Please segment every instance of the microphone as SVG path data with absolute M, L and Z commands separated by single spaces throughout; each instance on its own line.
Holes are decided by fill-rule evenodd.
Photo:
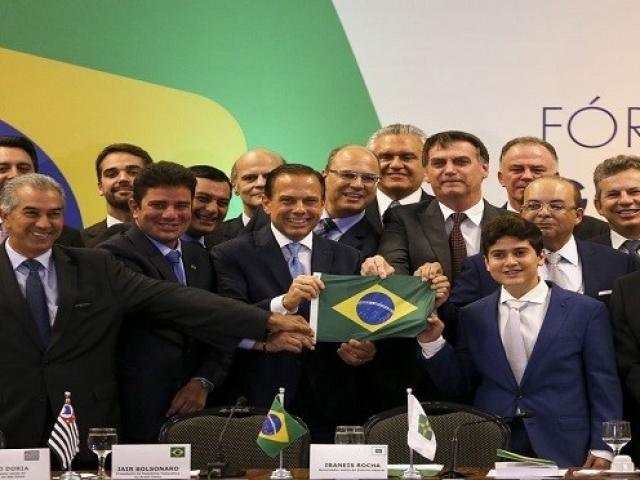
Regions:
M 464 427 L 486 423 L 492 423 L 496 420 L 506 421 L 507 422 L 519 419 L 530 418 L 534 417 L 530 413 L 524 412 L 519 412 L 512 416 L 495 416 L 489 419 L 485 419 L 466 422 L 459 424 L 455 429 L 451 439 L 450 470 L 443 473 L 442 478 L 451 478 L 455 479 L 464 478 L 468 476 L 460 472 L 456 471 L 458 458 L 458 449 L 459 445 L 458 436 L 460 430 Z
M 207 478 L 236 477 L 240 476 L 244 474 L 244 470 L 240 470 L 234 469 L 228 466 L 222 445 L 223 440 L 231 420 L 236 412 L 240 411 L 247 402 L 246 398 L 240 395 L 233 407 L 229 408 L 229 414 L 226 419 L 220 432 L 217 443 L 212 456 L 213 460 L 212 462 L 207 463 Z

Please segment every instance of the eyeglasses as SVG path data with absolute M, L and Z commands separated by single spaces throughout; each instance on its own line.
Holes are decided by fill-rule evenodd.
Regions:
M 336 175 L 340 177 L 340 179 L 346 182 L 353 182 L 360 178 L 363 184 L 368 185 L 374 185 L 379 181 L 380 177 L 379 175 L 367 173 L 362 173 L 346 170 L 341 170 L 339 171 L 331 169 L 327 169 L 327 171 Z
M 562 202 L 551 202 L 547 203 L 535 201 L 530 201 L 522 204 L 522 210 L 528 212 L 537 212 L 546 207 L 550 212 L 554 212 L 559 213 L 565 211 L 577 209 L 579 207 L 571 206 L 567 206 Z

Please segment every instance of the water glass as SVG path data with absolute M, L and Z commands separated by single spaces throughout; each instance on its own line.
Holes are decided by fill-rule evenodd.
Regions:
M 105 463 L 106 457 L 112 452 L 112 445 L 117 444 L 117 432 L 115 428 L 90 428 L 87 441 L 88 447 L 91 450 L 98 456 L 99 464 L 98 470 L 96 478 L 103 480 L 111 478 L 106 474 L 105 467 Z
M 622 448 L 630 441 L 631 437 L 630 424 L 626 421 L 605 421 L 603 424 L 603 432 L 602 436 L 604 443 L 608 445 L 613 450 L 614 456 L 617 456 Z
M 364 444 L 365 442 L 364 428 L 361 426 L 337 426 L 335 431 L 334 444 Z

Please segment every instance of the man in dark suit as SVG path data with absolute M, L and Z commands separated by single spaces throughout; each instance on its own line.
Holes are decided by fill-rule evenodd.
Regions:
M 36 150 L 32 142 L 25 137 L 21 136 L 0 136 L 0 192 L 6 182 L 19 175 L 38 171 L 38 159 Z M 74 228 L 65 225 L 55 243 L 62 245 L 76 247 L 83 247 L 84 245 L 79 231 Z M 5 238 L 2 234 L 2 229 L 0 224 L 0 237 Z
M 593 238 L 592 240 L 632 254 L 640 261 L 640 156 L 620 155 L 605 160 L 597 166 L 594 172 L 594 181 L 596 193 L 594 203 L 600 214 L 608 220 L 611 231 Z
M 220 293 L 258 306 L 271 311 L 308 313 L 308 301 L 317 296 L 324 283 L 313 272 L 337 274 L 358 274 L 362 258 L 356 249 L 312 234 L 312 230 L 319 220 L 323 208 L 324 182 L 320 174 L 307 166 L 289 164 L 278 167 L 269 174 L 265 186 L 264 210 L 270 216 L 270 223 L 258 230 L 214 247 L 213 252 Z M 306 351 L 298 355 L 301 345 L 296 338 L 274 338 L 274 341 L 260 342 L 244 346 L 252 350 L 238 351 L 229 377 L 252 404 L 268 407 L 278 387 L 286 387 L 285 403 L 290 412 L 300 415 L 310 428 L 313 441 L 330 442 L 336 425 L 343 423 L 358 424 L 365 420 L 359 400 L 362 393 L 357 390 L 354 378 L 357 368 L 371 359 L 376 351 L 371 342 L 353 340 L 340 345 L 329 343 L 318 344 L 314 352 Z
M 195 175 L 197 182 L 192 208 L 191 222 L 187 230 L 182 236 L 182 240 L 200 245 L 208 250 L 214 245 L 212 236 L 214 231 L 221 225 L 225 218 L 228 210 L 231 197 L 231 182 L 224 172 L 214 167 L 207 165 L 196 165 L 188 168 Z
M 107 231 L 112 225 L 131 222 L 132 218 L 128 203 L 133 191 L 133 182 L 138 173 L 144 166 L 152 163 L 152 159 L 146 151 L 138 146 L 126 143 L 117 143 L 106 146 L 98 155 L 95 162 L 99 194 L 105 198 L 107 210 L 106 218 L 84 229 L 81 235 L 86 247 L 94 247 L 99 243 L 109 238 Z
M 256 213 L 260 213 L 266 179 L 267 174 L 275 168 L 285 163 L 284 159 L 277 153 L 266 149 L 258 148 L 246 152 L 236 160 L 231 171 L 231 180 L 234 194 L 241 198 L 243 210 L 239 216 L 225 222 L 212 234 L 211 245 L 216 245 L 234 238 L 249 227 L 249 232 L 253 228 L 266 224 L 266 216 L 262 215 L 257 220 L 258 225 L 249 225 Z
M 378 161 L 374 154 L 364 147 L 352 145 L 334 149 L 330 154 L 323 175 L 325 179 L 325 205 L 321 220 L 314 230 L 315 233 L 331 240 L 335 240 L 355 248 L 359 251 L 364 259 L 376 254 L 379 236 L 376 232 L 375 228 L 365 216 L 364 210 L 367 205 L 374 201 L 380 171 Z
M 560 282 L 562 287 L 607 302 L 614 282 L 619 277 L 636 270 L 636 265 L 630 256 L 605 246 L 577 239 L 573 233 L 583 217 L 580 199 L 580 192 L 573 182 L 556 176 L 539 178 L 529 183 L 524 192 L 521 216 L 539 226 L 542 231 L 545 254 L 557 253 L 562 257 L 557 267 L 560 271 Z M 449 301 L 453 305 L 460 307 L 493 293 L 499 286 L 488 273 L 482 256 L 478 254 L 468 258 L 460 275 L 456 278 Z M 555 281 L 549 265 L 546 261 L 539 271 L 543 279 Z M 452 313 L 446 311 L 442 313 L 448 320 Z
M 555 148 L 549 143 L 539 138 L 528 136 L 514 138 L 506 143 L 501 150 L 500 161 L 500 168 L 498 172 L 498 179 L 500 183 L 507 191 L 508 201 L 503 207 L 514 212 L 519 213 L 522 205 L 524 189 L 531 181 L 542 176 L 553 175 L 558 175 L 558 158 Z M 606 222 L 584 214 L 582 220 L 574 230 L 574 236 L 579 239 L 586 240 L 599 235 L 608 233 L 609 228 Z
M 118 355 L 124 442 L 132 443 L 154 443 L 162 425 L 172 415 L 190 413 L 203 409 L 211 392 L 220 386 L 227 372 L 237 340 L 224 338 L 215 349 L 169 328 L 160 326 L 152 319 L 136 313 L 122 328 Z M 99 247 L 107 250 L 133 270 L 152 278 L 171 281 L 215 292 L 215 276 L 212 260 L 207 251 L 198 244 L 179 241 L 191 222 L 191 202 L 197 190 L 195 175 L 188 169 L 175 163 L 157 162 L 142 169 L 133 182 L 133 196 L 129 201 L 135 222 L 128 230 L 103 242 Z M 174 263 L 169 259 L 174 252 L 180 253 Z
M 131 271 L 105 251 L 52 246 L 62 229 L 64 202 L 62 187 L 45 175 L 28 174 L 19 176 L 6 184 L 0 195 L 0 212 L 9 237 L 0 247 L 0 276 L 3 287 L 0 292 L 0 376 L 3 380 L 0 426 L 8 438 L 8 448 L 27 448 L 45 445 L 64 399 L 64 391 L 71 391 L 80 430 L 80 462 L 95 462 L 95 457 L 86 447 L 87 429 L 93 426 L 120 426 L 115 365 L 116 342 L 125 314 L 143 313 L 163 324 L 170 324 L 215 346 L 223 335 L 261 339 L 266 329 L 276 332 L 285 329 L 311 335 L 311 331 L 302 318 L 266 313 L 259 309 L 202 290 L 182 287 L 174 283 L 158 281 Z
M 536 226 L 516 216 L 506 216 L 488 223 L 483 230 L 482 249 L 486 264 L 492 276 L 501 286 L 500 290 L 460 310 L 460 336 L 455 351 L 441 336 L 445 325 L 435 316 L 430 317 L 430 328 L 418 336 L 427 372 L 440 387 L 454 393 L 474 392 L 474 406 L 499 416 L 511 417 L 527 413 L 529 417 L 512 420 L 510 450 L 523 454 L 549 458 L 562 467 L 582 465 L 588 468 L 607 469 L 612 456 L 602 439 L 602 421 L 622 418 L 622 404 L 620 384 L 617 376 L 610 323 L 606 308 L 601 302 L 560 288 L 539 278 L 537 269 L 544 261 L 541 232 Z
M 366 217 L 374 228 L 378 236 L 383 232 L 383 218 L 388 209 L 400 205 L 407 205 L 434 198 L 422 190 L 422 184 L 425 179 L 425 165 L 422 159 L 422 150 L 426 136 L 422 130 L 412 125 L 406 124 L 393 124 L 381 128 L 372 134 L 367 143 L 367 148 L 375 154 L 379 160 L 381 176 L 376 193 L 376 198 L 368 206 L 365 211 Z

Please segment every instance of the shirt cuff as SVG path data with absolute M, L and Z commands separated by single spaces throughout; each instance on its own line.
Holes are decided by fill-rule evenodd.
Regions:
M 256 342 L 256 340 L 250 339 L 242 339 L 238 345 L 238 349 L 239 348 L 247 350 L 252 350 Z
M 209 392 L 213 391 L 214 387 L 213 383 L 207 379 L 203 377 L 194 377 L 190 380 L 195 380 L 200 382 L 205 389 Z
M 590 450 L 590 452 L 589 453 L 595 456 L 609 461 L 610 463 L 613 459 L 613 454 L 611 451 L 605 450 Z
M 429 359 L 436 355 L 445 345 L 446 343 L 442 335 L 435 340 L 430 342 L 422 342 L 418 341 L 419 344 L 422 350 L 422 354 L 425 359 Z
M 283 303 L 283 299 L 285 295 L 284 294 L 273 298 L 270 302 L 270 310 L 272 313 L 289 314 L 293 314 L 297 313 L 298 309 L 297 308 L 293 310 L 288 310 L 284 307 Z

